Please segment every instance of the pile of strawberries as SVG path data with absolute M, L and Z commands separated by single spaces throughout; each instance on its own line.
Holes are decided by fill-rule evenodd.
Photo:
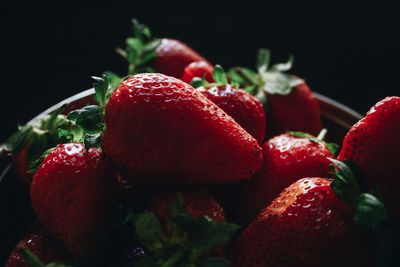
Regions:
M 289 58 L 288 62 L 270 66 L 269 50 L 260 49 L 257 59 L 257 72 L 240 66 L 225 72 L 220 65 L 214 66 L 188 46 L 177 40 L 152 38 L 148 27 L 133 21 L 134 37 L 127 38 L 127 48 L 117 50 L 128 62 L 128 76 L 123 78 L 109 72 L 100 77 L 94 77 L 94 101 L 73 109 L 63 107 L 29 125 L 22 126 L 4 145 L 12 156 L 16 178 L 29 194 L 35 219 L 32 225 L 11 252 L 5 266 L 264 266 L 399 266 L 399 240 L 400 196 L 397 192 L 400 171 L 400 97 L 388 97 L 380 101 L 347 133 L 337 157 L 338 146 L 323 141 L 326 131 L 322 126 L 317 103 L 310 89 L 301 78 L 286 73 L 291 67 L 293 59 Z

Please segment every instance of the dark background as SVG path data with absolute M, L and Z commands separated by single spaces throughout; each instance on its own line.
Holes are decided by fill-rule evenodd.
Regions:
M 286 60 L 289 53 L 295 54 L 295 64 L 292 72 L 304 78 L 312 89 L 347 105 L 361 113 L 365 113 L 374 103 L 388 95 L 399 95 L 400 79 L 398 73 L 400 38 L 400 27 L 399 10 L 393 4 L 380 1 L 322 1 L 318 3 L 286 1 L 240 2 L 210 2 L 198 1 L 189 5 L 190 1 L 170 2 L 132 2 L 127 3 L 91 4 L 70 4 L 63 6 L 15 5 L 1 7 L 2 48 L 1 53 L 1 132 L 0 141 L 4 141 L 16 128 L 17 123 L 24 123 L 48 107 L 65 98 L 91 87 L 91 76 L 110 70 L 122 75 L 126 73 L 126 63 L 114 51 L 117 46 L 124 47 L 124 39 L 131 34 L 130 18 L 134 17 L 151 27 L 154 36 L 175 38 L 187 43 L 214 64 L 218 63 L 227 68 L 237 65 L 254 67 L 257 48 L 264 47 L 272 50 L 274 62 Z

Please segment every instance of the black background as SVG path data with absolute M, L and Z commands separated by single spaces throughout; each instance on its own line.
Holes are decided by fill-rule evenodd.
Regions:
M 1 57 L 1 130 L 0 141 L 4 141 L 16 128 L 17 123 L 24 123 L 46 108 L 67 97 L 91 87 L 91 76 L 110 70 L 122 75 L 126 73 L 126 63 L 114 51 L 117 46 L 124 47 L 124 39 L 131 34 L 130 20 L 133 16 L 149 26 L 155 36 L 175 38 L 187 43 L 214 64 L 218 63 L 227 68 L 237 65 L 254 67 L 257 48 L 264 47 L 271 49 L 274 62 L 286 60 L 289 53 L 295 54 L 295 63 L 292 72 L 304 78 L 312 89 L 347 105 L 364 114 L 374 103 L 388 95 L 399 95 L 399 70 L 400 25 L 399 10 L 391 3 L 379 1 L 321 1 L 314 3 L 303 1 L 211 2 L 197 1 L 161 2 L 132 2 L 127 3 L 89 4 L 67 4 L 63 6 L 17 5 L 1 7 L 2 48 Z

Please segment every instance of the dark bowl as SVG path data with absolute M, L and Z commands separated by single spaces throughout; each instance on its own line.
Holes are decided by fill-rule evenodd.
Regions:
M 31 207 L 28 193 L 20 187 L 15 178 L 11 166 L 10 159 L 5 150 L 0 145 L 0 264 L 4 263 L 15 244 L 23 235 L 26 230 L 34 220 Z M 321 117 L 324 127 L 328 129 L 327 141 L 341 144 L 344 137 L 350 127 L 362 117 L 359 113 L 325 96 L 315 93 L 314 94 L 319 104 Z M 81 107 L 89 103 L 94 103 L 93 99 L 94 89 L 89 89 L 64 100 L 49 108 L 32 119 L 29 123 L 51 112 L 65 104 L 67 104 L 65 111 L 69 111 Z

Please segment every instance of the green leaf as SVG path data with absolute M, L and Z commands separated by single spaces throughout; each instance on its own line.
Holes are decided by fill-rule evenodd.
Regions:
M 30 167 L 28 171 L 30 173 L 35 173 L 38 169 L 47 156 L 56 148 L 54 147 L 52 147 L 43 152 L 39 159 L 31 163 Z
M 296 131 L 290 131 L 287 133 L 295 137 L 305 138 L 312 139 L 316 140 L 316 137 L 310 134 L 304 132 Z
M 65 121 L 65 117 L 62 115 L 60 115 L 64 110 L 67 105 L 68 104 L 64 104 L 49 114 L 49 115 L 40 120 L 45 124 L 44 127 L 40 127 L 44 130 L 53 130 L 56 128 Z
M 382 202 L 376 197 L 371 194 L 367 193 L 363 193 L 358 197 L 356 205 L 355 212 L 354 220 L 357 225 L 369 227 L 373 227 L 387 218 L 388 214 Z
M 267 49 L 260 49 L 258 50 L 257 59 L 257 65 L 256 65 L 258 70 L 262 68 L 263 68 L 266 70 L 268 69 L 270 61 L 270 51 Z
M 65 139 L 68 143 L 69 142 L 73 139 L 73 137 L 72 133 L 68 130 L 63 129 L 59 129 L 58 133 L 58 137 L 61 139 Z
M 120 84 L 122 82 L 122 78 L 116 74 L 112 72 L 105 72 L 104 74 L 106 75 L 108 80 L 109 80 L 110 86 L 113 88 L 117 88 Z
M 287 74 L 279 72 L 261 72 L 260 75 L 262 81 L 261 88 L 266 92 L 270 94 L 287 95 L 291 93 L 291 89 L 296 86 L 304 82 L 301 79 L 295 78 Z
M 194 77 L 191 82 L 192 83 L 190 83 L 192 87 L 197 88 L 198 88 L 203 86 L 203 82 L 202 78 L 196 77 Z
M 85 133 L 83 129 L 83 128 L 78 125 L 73 125 L 70 129 L 70 133 L 72 134 L 73 138 L 73 142 L 82 143 L 84 142 L 84 137 Z
M 24 126 L 19 126 L 17 131 L 5 142 L 4 147 L 6 150 L 12 153 L 15 153 L 20 151 L 32 135 L 33 131 L 33 129 L 32 125 L 26 125 Z
M 161 39 L 155 39 L 145 44 L 143 50 L 144 53 L 150 53 L 155 52 L 155 51 L 161 43 Z
M 251 85 L 253 86 L 249 86 L 243 89 L 244 90 L 249 93 L 253 95 L 254 95 L 257 89 L 257 85 Z
M 34 134 L 29 142 L 26 153 L 26 161 L 30 164 L 38 159 L 47 148 L 49 142 L 48 141 L 48 133 L 44 132 L 42 133 Z
M 212 75 L 213 78 L 215 82 L 219 85 L 224 85 L 228 84 L 228 82 L 226 74 L 222 67 L 220 65 L 216 65 L 214 68 Z
M 331 152 L 331 154 L 335 156 L 339 149 L 339 145 L 335 143 L 326 143 L 325 141 L 325 144 L 330 152 Z
M 196 261 L 196 267 L 229 267 L 232 265 L 230 261 L 223 258 L 217 257 L 209 257 L 207 258 L 202 258 Z
M 134 51 L 139 51 L 144 49 L 144 45 L 142 41 L 140 39 L 134 38 L 127 38 L 126 41 L 126 45 L 132 49 Z
M 134 216 L 133 221 L 136 231 L 138 237 L 141 242 L 146 245 L 147 249 L 154 250 L 158 249 L 162 247 L 161 240 L 163 237 L 163 233 L 159 221 L 154 213 L 148 212 L 138 214 Z
M 110 86 L 110 82 L 107 75 L 103 73 L 102 77 L 100 77 L 92 76 L 92 80 L 93 78 L 95 82 L 94 81 L 93 86 L 95 90 L 95 95 L 94 97 L 96 102 L 100 104 L 101 106 L 105 107 L 107 103 L 107 97 L 106 99 L 108 89 Z
M 141 57 L 138 63 L 138 65 L 143 65 L 149 62 L 157 57 L 157 52 L 155 51 L 151 51 L 153 52 L 150 52 L 146 54 Z M 153 72 L 155 71 L 150 71 Z
M 86 134 L 84 137 L 84 144 L 86 149 L 89 149 L 91 147 L 98 147 L 101 141 L 102 135 L 101 133 L 96 133 L 98 134 Z
M 193 236 L 193 244 L 192 242 L 195 258 L 203 254 L 213 248 L 226 244 L 236 233 L 240 226 L 231 223 L 225 222 L 219 222 L 218 224 L 213 220 L 207 216 L 200 216 L 198 220 L 193 220 L 189 215 L 185 214 L 178 214 L 175 219 L 175 223 L 182 229 L 189 233 Z
M 354 207 L 355 202 L 360 194 L 362 192 L 357 180 L 349 166 L 344 162 L 339 161 L 335 159 L 327 158 L 335 165 L 330 165 L 331 174 L 332 173 L 336 179 L 331 183 L 332 190 L 338 198 Z
M 246 81 L 245 80 L 236 70 L 235 68 L 230 68 L 228 71 L 228 76 L 230 77 L 231 81 L 238 83 L 240 85 L 246 84 L 245 83 Z
M 294 56 L 293 55 L 289 55 L 288 61 L 285 63 L 278 63 L 273 65 L 270 69 L 271 71 L 275 71 L 282 72 L 288 71 L 292 68 L 294 60 Z
M 118 48 L 115 51 L 128 61 L 128 74 L 133 74 L 145 72 L 155 72 L 152 68 L 148 66 L 149 62 L 158 56 L 156 50 L 161 43 L 161 39 L 152 39 L 150 29 L 145 25 L 139 23 L 136 19 L 132 19 L 132 23 L 133 37 L 128 37 L 125 42 L 126 46 L 125 50 Z
M 258 84 L 258 74 L 252 70 L 247 68 L 241 67 L 242 68 L 238 68 L 240 74 L 247 80 L 252 84 Z
M 67 118 L 83 128 L 86 131 L 91 134 L 98 133 L 102 131 L 103 129 L 103 108 L 95 105 L 91 105 L 84 107 L 85 108 L 75 110 L 70 113 Z
M 206 216 L 202 216 L 196 221 L 197 231 L 193 234 L 198 234 L 197 239 L 193 241 L 193 246 L 197 254 L 201 255 L 210 250 L 228 243 L 240 228 L 237 224 L 229 223 L 224 221 L 217 224 L 212 220 Z

